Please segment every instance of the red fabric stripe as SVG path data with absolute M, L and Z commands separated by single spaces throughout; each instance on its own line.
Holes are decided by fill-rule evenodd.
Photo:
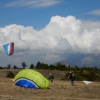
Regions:
M 12 41 L 10 44 L 10 50 L 9 55 L 12 55 L 14 51 L 14 43 Z

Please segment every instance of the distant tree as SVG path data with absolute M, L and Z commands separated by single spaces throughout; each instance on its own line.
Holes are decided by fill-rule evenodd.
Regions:
M 52 65 L 49 65 L 48 69 L 52 70 L 56 69 L 54 65 L 50 64 Z
M 13 69 L 17 69 L 19 68 L 15 65 L 14 64 Z
M 22 62 L 22 66 L 24 70 L 26 66 L 27 66 L 25 62 Z
M 62 62 L 57 62 L 55 68 L 59 70 L 63 70 L 62 71 L 69 69 L 63 64 L 60 63 Z
M 99 70 L 95 65 L 93 68 L 94 71 L 98 71 Z
M 41 65 L 41 69 L 48 69 L 48 64 L 46 64 L 42 63 Z
M 38 61 L 36 65 L 37 70 L 38 69 L 41 69 L 41 63 Z
M 0 69 L 4 69 L 1 65 L 0 68 Z
M 7 67 L 7 69 L 11 69 L 11 64 L 8 64 Z
M 80 68 L 79 67 L 75 65 L 75 69 L 79 70 Z
M 30 69 L 34 69 L 34 65 L 32 63 L 30 66 Z
M 56 68 L 59 69 L 60 69 L 62 64 L 60 63 L 62 62 L 57 62 L 56 64 Z
M 4 69 L 7 69 L 7 67 L 4 67 Z

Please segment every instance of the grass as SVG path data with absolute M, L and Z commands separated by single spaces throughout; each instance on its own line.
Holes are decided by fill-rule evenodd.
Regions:
M 71 86 L 70 81 L 62 81 L 58 79 L 59 77 L 59 75 L 58 75 L 54 75 L 56 76 L 53 82 L 50 82 L 50 84 L 49 89 L 30 89 L 22 87 L 15 86 L 14 81 L 13 83 L 10 79 L 6 78 L 5 78 L 7 71 L 8 70 L 3 70 L 1 71 L 0 72 L 0 100 L 100 100 L 100 82 L 93 82 L 93 83 L 88 85 L 84 84 L 80 81 L 76 81 L 75 84 L 76 84 L 75 86 Z M 44 76 L 47 72 L 46 73 L 42 71 L 44 74 Z M 61 73 L 62 72 L 58 72 L 60 75 Z M 57 72 L 56 70 L 56 74 L 57 74 Z M 14 69 L 13 71 L 15 71 Z

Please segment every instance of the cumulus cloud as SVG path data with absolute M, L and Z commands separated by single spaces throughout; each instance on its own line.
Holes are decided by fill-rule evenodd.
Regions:
M 100 20 L 95 21 L 91 20 L 82 20 L 82 25 L 84 26 L 81 26 L 85 29 L 91 30 L 92 29 L 99 29 L 100 27 Z
M 31 8 L 44 7 L 52 6 L 57 4 L 61 2 L 63 0 L 13 0 L 15 1 L 9 2 L 3 6 L 6 7 L 27 7 Z
M 4 52 L 3 47 L 2 47 L 4 43 L 7 43 L 13 41 L 15 44 L 14 60 L 13 58 L 11 58 L 13 62 L 23 61 L 23 60 L 29 62 L 37 61 L 50 62 L 55 62 L 64 59 L 63 56 L 64 54 L 73 53 L 73 52 L 76 53 L 80 52 L 81 53 L 100 53 L 100 27 L 100 23 L 92 21 L 88 21 L 87 23 L 78 19 L 77 19 L 73 16 L 62 17 L 60 16 L 53 16 L 52 18 L 51 16 L 50 22 L 42 29 L 37 31 L 31 26 L 23 27 L 25 26 L 14 24 L 0 28 L 0 49 L 1 53 L 5 55 L 4 57 L 5 59 L 6 55 Z M 91 60 L 90 58 L 87 58 L 83 59 L 83 63 L 84 61 L 85 63 L 86 59 L 90 59 L 91 62 Z M 8 60 L 9 58 L 7 57 L 6 59 Z M 92 26 L 90 25 L 93 24 Z M 86 27 L 87 26 L 89 27 Z
M 89 14 L 96 15 L 100 16 L 100 9 L 96 9 L 98 10 L 93 10 L 93 11 L 86 13 Z

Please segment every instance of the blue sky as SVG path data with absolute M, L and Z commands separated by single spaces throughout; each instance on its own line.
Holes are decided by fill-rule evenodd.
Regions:
M 100 42 L 99 44 L 100 38 L 100 0 L 2 0 L 0 3 L 0 56 L 2 56 L 2 58 L 0 58 L 0 62 L 1 66 L 5 66 L 8 64 L 16 65 L 20 67 L 22 61 L 26 62 L 28 66 L 32 63 L 36 64 L 38 60 L 39 61 L 50 64 L 54 63 L 58 61 L 61 61 L 65 59 L 71 55 L 77 53 L 87 54 L 88 55 L 86 57 L 82 58 L 81 63 L 89 63 L 94 61 L 94 59 L 93 58 L 88 56 L 90 54 L 96 54 L 94 55 L 100 54 Z M 4 43 L 11 43 L 9 42 L 14 42 L 15 44 L 15 48 L 14 53 L 11 57 L 7 56 L 2 46 L 3 46 Z
M 27 26 L 32 26 L 36 29 L 40 29 L 45 27 L 49 22 L 51 17 L 54 16 L 59 15 L 65 17 L 69 15 L 75 16 L 76 18 L 84 20 L 89 19 L 96 20 L 100 19 L 100 17 L 93 14 L 89 14 L 89 12 L 91 12 L 95 10 L 100 10 L 100 0 L 9 0 L 2 0 L 0 3 L 0 25 L 1 27 L 4 26 L 12 24 L 15 24 Z M 36 2 L 38 3 L 32 5 L 30 2 L 33 2 L 31 1 L 42 1 L 40 2 Z M 46 5 L 45 2 L 49 2 L 50 1 L 52 2 L 51 6 L 50 4 Z M 27 5 L 22 5 L 21 1 L 23 1 L 24 2 L 22 3 Z M 42 6 L 41 2 L 43 3 L 44 5 Z M 35 6 L 38 5 L 39 3 L 39 6 Z M 30 4 L 28 5 L 29 2 Z

